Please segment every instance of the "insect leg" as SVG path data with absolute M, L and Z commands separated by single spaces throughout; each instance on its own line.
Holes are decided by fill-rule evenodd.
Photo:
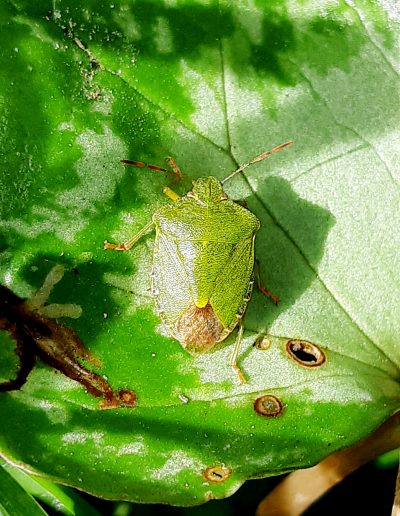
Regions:
M 273 303 L 277 305 L 280 301 L 279 297 L 271 293 L 265 286 L 261 278 L 259 262 L 256 258 L 255 263 L 255 272 L 257 280 L 257 285 L 259 290 L 265 295 L 271 299 Z
M 111 249 L 119 251 L 124 251 L 128 250 L 134 246 L 142 236 L 149 232 L 153 225 L 153 221 L 152 220 L 146 224 L 138 233 L 131 238 L 125 242 L 121 244 L 112 244 L 106 241 L 104 243 L 103 249 Z
M 242 372 L 237 364 L 237 359 L 240 348 L 240 345 L 242 340 L 243 332 L 244 328 L 243 319 L 240 319 L 238 333 L 235 342 L 233 351 L 230 360 L 230 365 L 233 370 L 237 375 L 241 384 L 245 384 L 246 381 Z
M 173 182 L 176 183 L 182 180 L 182 173 L 180 169 L 176 164 L 172 157 L 167 157 L 166 160 L 171 167 L 174 173 L 175 177 Z

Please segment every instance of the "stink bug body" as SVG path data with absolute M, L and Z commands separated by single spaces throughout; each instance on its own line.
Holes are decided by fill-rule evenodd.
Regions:
M 156 234 L 153 260 L 151 289 L 159 316 L 173 338 L 178 340 L 185 349 L 192 353 L 199 353 L 207 351 L 223 340 L 239 325 L 239 329 L 230 363 L 242 383 L 246 382 L 236 362 L 243 331 L 243 316 L 251 296 L 254 279 L 254 249 L 255 235 L 260 226 L 258 218 L 248 210 L 229 198 L 223 190 L 223 183 L 252 164 L 263 159 L 293 142 L 288 142 L 262 154 L 239 168 L 221 182 L 212 176 L 200 178 L 194 181 L 192 190 L 181 198 L 168 188 L 164 189 L 174 202 L 164 205 L 154 213 L 151 221 L 134 237 L 120 245 L 104 243 L 104 249 L 128 250 L 148 231 L 155 227 Z M 154 170 L 163 170 L 162 168 L 126 160 L 122 162 L 139 166 L 146 166 Z M 173 161 L 169 159 L 176 176 L 180 178 L 180 171 Z M 260 289 L 276 301 L 260 282 Z

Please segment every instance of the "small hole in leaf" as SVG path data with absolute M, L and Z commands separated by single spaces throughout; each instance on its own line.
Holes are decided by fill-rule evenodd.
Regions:
M 208 468 L 203 472 L 203 477 L 208 481 L 216 483 L 219 483 L 224 481 L 230 477 L 231 471 L 230 469 L 224 466 L 216 466 Z
M 314 367 L 322 365 L 326 359 L 325 355 L 319 347 L 314 344 L 307 341 L 299 340 L 289 340 L 286 345 L 286 349 L 290 357 L 302 365 L 309 367 Z
M 265 395 L 256 399 L 254 403 L 254 408 L 257 413 L 264 416 L 269 417 L 275 417 L 281 414 L 283 410 L 283 406 L 280 400 L 276 397 L 272 395 Z

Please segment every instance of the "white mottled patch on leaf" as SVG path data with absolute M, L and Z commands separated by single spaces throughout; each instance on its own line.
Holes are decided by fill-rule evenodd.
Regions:
M 171 337 L 165 325 L 161 322 L 160 323 L 155 329 L 155 331 L 159 334 L 164 337 Z M 179 342 L 177 341 L 176 341 L 177 343 Z
M 161 468 L 148 470 L 151 478 L 158 480 L 169 478 L 175 481 L 175 476 L 183 470 L 190 470 L 196 473 L 200 473 L 205 469 L 206 465 L 198 459 L 181 451 L 174 451 Z
M 375 401 L 373 392 L 366 387 L 366 385 L 364 390 L 361 385 L 357 385 L 356 381 L 348 376 L 342 377 L 338 374 L 337 378 L 325 379 L 309 384 L 309 389 L 312 393 L 303 398 L 306 404 L 311 402 L 318 403 L 324 402 L 327 403 L 336 403 L 341 405 L 361 403 L 366 403 Z M 382 390 L 384 390 L 384 381 L 382 385 Z
M 104 437 L 105 433 L 95 432 L 91 433 L 83 430 L 79 431 L 69 432 L 62 436 L 61 440 L 65 443 L 84 443 L 89 440 L 97 444 L 100 444 Z
M 65 121 L 60 123 L 57 129 L 60 131 L 72 131 L 76 130 L 74 128 L 73 122 L 69 121 Z
M 59 194 L 53 200 L 55 207 L 33 206 L 30 215 L 32 220 L 28 222 L 21 218 L 16 218 L 5 221 L 0 221 L 0 229 L 12 229 L 29 238 L 34 238 L 41 234 L 50 232 L 62 240 L 68 242 L 73 242 L 77 233 L 85 228 L 90 222 L 90 215 L 101 214 L 101 208 L 114 195 L 116 186 L 119 180 L 125 172 L 118 162 L 117 157 L 127 155 L 126 145 L 105 125 L 103 125 L 103 133 L 99 134 L 91 130 L 87 130 L 78 136 L 77 142 L 82 148 L 82 157 L 77 161 L 76 170 L 79 184 Z
M 42 410 L 44 414 L 48 419 L 51 424 L 58 425 L 63 425 L 67 424 L 70 419 L 71 415 L 66 409 L 55 402 L 43 399 L 38 399 L 32 396 L 28 400 L 27 405 L 31 407 L 36 407 Z
M 102 88 L 101 92 L 101 96 L 99 100 L 92 103 L 92 110 L 96 112 L 102 113 L 104 115 L 111 115 L 112 103 L 114 99 L 112 92 L 103 88 Z
M 77 164 L 77 172 L 81 181 L 79 185 L 57 196 L 58 203 L 68 209 L 72 209 L 76 208 L 80 213 L 85 210 L 93 213 L 97 211 L 94 205 L 107 200 L 112 196 L 114 191 L 116 180 L 123 176 L 125 171 L 119 164 L 116 157 L 126 154 L 126 150 L 125 146 L 121 140 L 115 136 L 107 126 L 103 126 L 104 133 L 100 135 L 90 129 L 78 136 L 78 144 L 82 147 L 83 155 Z M 110 168 L 104 169 L 104 162 L 110 162 Z
M 119 448 L 116 453 L 117 456 L 131 455 L 142 454 L 146 452 L 147 448 L 145 444 L 144 443 L 144 438 L 140 436 L 137 441 L 131 442 L 120 447 Z
M 240 83 L 238 78 L 227 67 L 225 70 L 225 89 L 227 98 L 227 102 L 229 106 L 229 118 L 234 120 L 247 119 L 251 120 L 255 117 L 259 117 L 263 110 L 263 99 L 259 92 L 244 89 L 243 85 Z

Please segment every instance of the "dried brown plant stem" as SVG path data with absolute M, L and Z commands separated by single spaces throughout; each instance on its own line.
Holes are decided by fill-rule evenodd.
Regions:
M 259 505 L 256 512 L 256 516 L 300 516 L 319 498 L 335 485 L 361 466 L 385 452 L 400 447 L 400 412 L 393 416 L 368 437 L 351 447 L 332 454 L 315 466 L 310 468 L 296 471 L 286 477 Z M 399 503 L 400 505 L 399 478 L 397 478 L 396 498 L 392 516 L 400 516 Z

